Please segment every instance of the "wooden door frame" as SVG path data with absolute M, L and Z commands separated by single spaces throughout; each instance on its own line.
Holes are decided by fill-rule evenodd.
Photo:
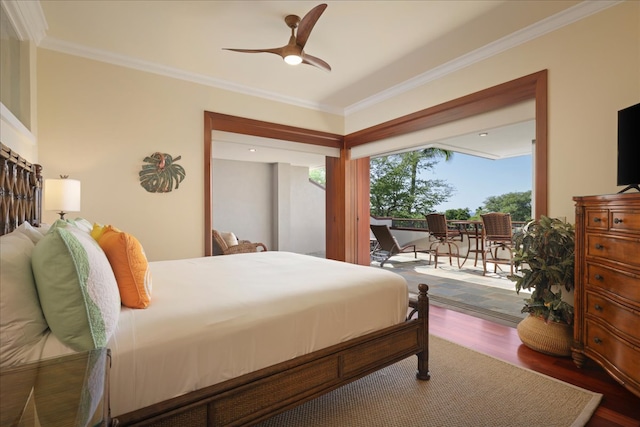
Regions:
M 212 180 L 212 132 L 215 130 L 262 137 L 272 139 L 289 141 L 342 149 L 344 147 L 343 136 L 335 134 L 263 121 L 206 111 L 204 111 L 204 173 L 205 243 L 205 256 L 209 256 L 213 253 L 211 233 L 213 225 Z M 341 197 L 340 195 L 327 191 L 326 197 Z
M 366 177 L 361 168 L 349 158 L 349 150 L 356 146 L 425 129 L 531 100 L 535 100 L 536 140 L 534 155 L 535 163 L 535 219 L 547 214 L 548 202 L 548 157 L 547 153 L 548 139 L 548 74 L 547 69 L 434 106 L 344 136 L 205 111 L 204 116 L 204 187 L 205 209 L 205 255 L 212 255 L 211 233 L 212 221 L 212 131 L 217 130 L 341 148 L 340 162 L 332 162 L 332 168 L 344 186 L 357 184 Z M 329 203 L 332 210 L 327 212 L 327 225 L 330 219 L 337 218 L 338 222 L 327 229 L 327 236 L 331 231 L 339 238 L 332 240 L 327 237 L 327 255 L 333 258 L 363 264 L 369 264 L 368 253 L 357 248 L 368 247 L 369 235 L 363 231 L 363 206 L 369 206 L 369 195 L 362 191 L 348 191 L 335 185 L 327 191 L 327 198 L 337 203 Z M 362 164 L 367 158 L 355 160 Z M 358 217 L 362 220 L 358 226 Z
M 535 161 L 535 219 L 547 214 L 547 180 L 548 169 L 547 152 L 548 130 L 547 70 L 543 70 L 538 72 L 422 110 L 349 134 L 345 136 L 345 144 L 348 149 L 364 144 L 429 128 L 467 118 L 483 113 L 511 106 L 522 102 L 535 100 L 536 141 L 534 155 Z

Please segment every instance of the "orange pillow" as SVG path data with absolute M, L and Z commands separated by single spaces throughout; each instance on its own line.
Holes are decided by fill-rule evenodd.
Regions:
M 115 276 L 117 282 L 122 303 L 126 306 L 132 308 L 145 308 L 150 304 L 152 285 L 151 276 L 147 259 L 141 244 L 135 237 L 110 226 L 106 226 L 104 232 L 98 242 L 108 259 Z

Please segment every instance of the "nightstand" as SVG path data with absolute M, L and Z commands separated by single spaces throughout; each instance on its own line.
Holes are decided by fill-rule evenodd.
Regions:
M 106 426 L 111 425 L 109 401 L 109 373 L 111 361 L 109 349 L 98 349 L 43 360 L 0 370 L 0 426 L 40 426 L 44 427 L 57 426 L 65 427 Z

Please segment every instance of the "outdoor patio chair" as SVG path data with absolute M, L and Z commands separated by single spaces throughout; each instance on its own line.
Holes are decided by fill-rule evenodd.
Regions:
M 513 251 L 514 249 L 511 217 L 509 213 L 492 212 L 487 214 L 481 214 L 483 226 L 484 245 L 483 262 L 483 275 L 486 275 L 487 270 L 486 263 L 489 262 L 494 263 L 494 273 L 496 273 L 499 264 L 508 264 L 510 267 L 510 274 L 513 275 Z M 508 258 L 498 257 L 498 251 L 508 253 Z
M 377 241 L 377 245 L 371 254 L 372 258 L 376 259 L 377 257 L 384 258 L 380 264 L 381 268 L 387 260 L 393 256 L 402 253 L 408 253 L 413 252 L 416 259 L 417 257 L 417 252 L 415 244 L 400 246 L 396 238 L 392 235 L 388 225 L 379 225 L 371 224 L 370 227 Z
M 426 214 L 427 225 L 430 235 L 436 239 L 430 246 L 430 253 L 433 252 L 435 257 L 435 268 L 437 268 L 439 249 L 442 245 L 447 245 L 449 250 L 448 253 L 451 266 L 452 264 L 452 247 L 455 247 L 458 266 L 461 269 L 459 247 L 455 242 L 456 238 L 462 243 L 462 234 L 459 230 L 449 228 L 445 215 L 438 213 Z
M 263 251 L 267 251 L 267 247 L 262 243 L 253 243 L 247 240 L 238 240 L 234 233 L 228 232 L 218 232 L 215 228 L 212 232 L 213 255 L 223 255 L 243 253 L 249 253 Z

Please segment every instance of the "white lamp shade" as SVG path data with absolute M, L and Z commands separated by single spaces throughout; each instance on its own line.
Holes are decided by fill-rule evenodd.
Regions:
M 80 181 L 72 179 L 46 179 L 44 187 L 44 210 L 50 210 L 68 212 L 70 211 L 75 212 L 80 211 L 81 203 L 81 185 Z

